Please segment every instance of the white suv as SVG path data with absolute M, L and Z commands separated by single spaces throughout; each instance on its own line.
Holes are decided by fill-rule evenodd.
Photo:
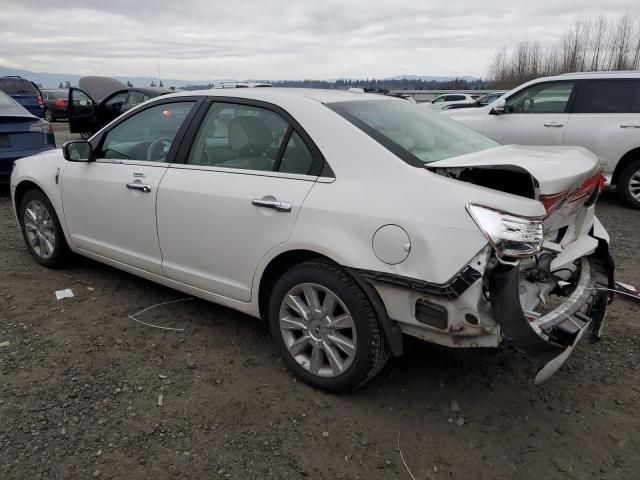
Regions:
M 482 95 L 476 94 L 446 94 L 444 95 L 440 95 L 430 102 L 422 104 L 425 106 L 433 110 L 441 110 L 445 107 L 450 105 L 461 104 L 472 104 Z
M 630 206 L 640 209 L 640 72 L 596 72 L 592 73 L 575 73 L 537 79 L 524 84 L 506 93 L 492 105 L 479 109 L 450 110 L 442 113 L 504 144 L 583 146 L 595 153 L 604 169 L 605 178 L 608 184 L 616 185 L 620 198 Z

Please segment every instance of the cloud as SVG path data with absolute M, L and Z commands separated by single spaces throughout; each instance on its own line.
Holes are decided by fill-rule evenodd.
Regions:
M 43 0 L 4 0 L 0 22 L 0 63 L 38 71 L 89 74 L 125 75 L 157 75 L 159 62 L 162 76 L 189 79 L 240 78 L 293 78 L 380 77 L 404 73 L 438 75 L 485 75 L 489 59 L 496 48 L 526 39 L 538 39 L 544 44 L 554 41 L 570 27 L 578 12 L 585 17 L 604 13 L 612 17 L 629 12 L 634 19 L 640 16 L 640 3 L 629 0 L 610 0 L 604 8 L 599 0 L 543 0 L 504 4 L 493 0 L 482 2 L 463 0 L 447 6 L 437 2 L 363 0 L 346 2 L 334 0 L 294 2 L 281 0 L 236 1 L 184 0 L 180 1 L 66 0 L 62 6 Z

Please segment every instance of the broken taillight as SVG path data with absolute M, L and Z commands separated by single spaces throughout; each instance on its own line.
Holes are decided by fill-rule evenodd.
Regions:
M 541 195 L 540 200 L 544 206 L 548 216 L 554 211 L 562 205 L 566 203 L 574 203 L 581 201 L 585 203 L 597 189 L 598 193 L 604 189 L 604 179 L 601 169 L 598 172 L 587 179 L 577 188 L 569 192 L 564 192 L 548 195 Z

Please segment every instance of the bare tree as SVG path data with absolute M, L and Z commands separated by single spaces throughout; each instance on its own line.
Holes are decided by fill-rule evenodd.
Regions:
M 509 51 L 505 46 L 496 51 L 490 64 L 488 76 L 496 88 L 509 88 L 541 76 L 580 71 L 640 69 L 640 23 L 635 21 L 627 13 L 616 21 L 603 16 L 592 19 L 577 18 L 569 31 L 564 34 L 557 43 L 544 49 L 539 42 L 522 41 Z

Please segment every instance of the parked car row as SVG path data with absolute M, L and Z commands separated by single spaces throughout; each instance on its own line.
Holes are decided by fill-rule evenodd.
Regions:
M 402 355 L 405 335 L 452 348 L 514 346 L 538 361 L 537 382 L 545 380 L 561 366 L 584 334 L 599 338 L 613 286 L 613 262 L 608 252 L 608 235 L 594 214 L 601 183 L 601 170 L 595 155 L 580 147 L 505 146 L 450 119 L 405 100 L 385 95 L 312 89 L 239 88 L 162 95 L 127 111 L 86 141 L 69 142 L 60 150 L 17 160 L 11 179 L 11 195 L 27 248 L 40 265 L 55 268 L 66 266 L 73 251 L 170 287 L 264 319 L 285 365 L 304 381 L 317 388 L 336 392 L 353 390 L 377 375 L 391 355 Z

